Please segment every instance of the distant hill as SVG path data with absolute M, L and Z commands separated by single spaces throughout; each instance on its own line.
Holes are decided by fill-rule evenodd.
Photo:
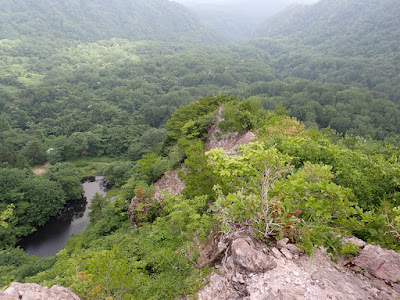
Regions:
M 164 0 L 2 0 L 0 11 L 0 39 L 15 39 L 23 37 L 48 38 L 55 40 L 77 40 L 87 42 L 113 38 L 125 38 L 131 40 L 156 40 L 174 42 L 188 42 L 217 43 L 219 39 L 217 35 L 213 33 L 204 25 L 186 8 L 180 4 Z
M 270 17 L 283 9 L 293 3 L 310 3 L 317 0 L 282 0 L 278 1 L 272 0 L 219 0 L 215 1 L 211 0 L 174 0 L 183 4 L 190 8 L 205 22 L 233 41 L 238 42 L 254 37 L 256 30 L 263 22 L 268 17 Z
M 296 6 L 289 9 L 271 19 L 262 26 L 258 32 L 258 36 L 285 37 L 290 42 L 305 46 L 309 45 L 326 54 L 341 56 L 361 56 L 368 57 L 380 55 L 395 54 L 400 50 L 400 0 L 322 0 L 313 6 Z

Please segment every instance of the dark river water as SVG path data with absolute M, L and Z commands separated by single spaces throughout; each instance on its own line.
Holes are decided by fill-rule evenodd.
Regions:
M 90 201 L 96 193 L 98 193 L 105 196 L 107 189 L 103 176 L 97 176 L 83 182 L 84 196 L 84 199 L 69 201 L 57 216 L 53 217 L 43 226 L 38 228 L 36 232 L 22 240 L 19 244 L 25 251 L 29 255 L 34 255 L 39 257 L 52 256 L 59 252 L 63 247 L 68 239 L 74 234 L 81 232 L 89 223 L 89 219 L 88 217 Z

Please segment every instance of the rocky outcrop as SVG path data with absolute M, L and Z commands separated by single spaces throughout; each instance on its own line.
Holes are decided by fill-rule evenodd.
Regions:
M 392 285 L 398 285 L 400 282 L 400 253 L 395 252 L 395 251 L 382 248 L 376 245 L 366 245 L 358 256 L 351 260 L 352 264 L 354 265 L 353 269 L 357 271 L 362 272 L 365 276 L 380 279 Z
M 163 174 L 161 178 L 154 183 L 154 191 L 150 197 L 143 197 L 141 198 L 136 196 L 132 199 L 130 204 L 127 209 L 128 217 L 138 226 L 140 226 L 143 220 L 143 216 L 146 216 L 149 210 L 153 208 L 154 201 L 158 202 L 162 202 L 164 198 L 165 193 L 168 193 L 174 196 L 182 193 L 185 188 L 185 183 L 179 178 L 177 169 L 172 171 L 168 171 Z
M 232 243 L 232 253 L 233 263 L 241 268 L 242 270 L 257 273 L 264 272 L 268 270 L 272 269 L 276 267 L 276 263 L 271 258 L 267 256 L 262 252 L 257 250 L 250 246 L 250 245 L 245 239 L 239 238 Z
M 69 290 L 69 289 L 56 285 L 50 288 L 41 286 L 37 284 L 31 283 L 26 284 L 18 283 L 12 283 L 9 287 L 3 291 L 0 291 L 0 300 L 20 300 L 18 299 L 26 300 L 80 300 L 80 298 Z
M 221 148 L 225 150 L 228 155 L 237 155 L 238 151 L 236 150 L 239 146 L 247 144 L 258 137 L 250 131 L 238 132 L 231 132 L 224 133 L 218 128 L 218 124 L 223 120 L 222 115 L 223 111 L 223 107 L 220 107 L 216 116 L 214 124 L 211 125 L 208 131 L 208 139 L 205 143 L 204 150 L 208 151 L 215 148 Z
M 156 200 L 160 202 L 163 198 L 163 194 L 166 192 L 174 196 L 179 194 L 182 193 L 185 188 L 185 183 L 179 178 L 178 174 L 178 170 L 174 170 L 172 171 L 168 171 L 164 174 L 163 174 L 161 178 L 154 183 L 154 200 Z
M 239 238 L 232 242 L 230 254 L 217 266 L 218 272 L 213 273 L 209 278 L 209 283 L 198 294 L 198 298 L 202 300 L 227 299 L 262 300 L 338 299 L 361 300 L 374 299 L 379 300 L 400 299 L 400 293 L 397 288 L 395 280 L 400 269 L 398 253 L 377 246 L 367 245 L 361 240 L 353 239 L 353 243 L 363 248 L 357 257 L 350 259 L 353 263 L 349 264 L 349 260 L 344 260 L 340 263 L 333 262 L 324 250 L 316 250 L 312 257 L 304 255 L 302 250 L 290 243 L 288 239 L 280 240 L 274 248 L 250 242 L 245 238 Z M 366 273 L 354 270 L 348 266 L 358 267 L 362 265 Z M 367 272 L 373 276 L 368 277 Z
M 164 194 L 167 193 L 175 196 L 182 193 L 185 188 L 185 183 L 179 178 L 177 169 L 163 173 L 161 178 L 154 183 L 154 192 L 152 196 L 144 198 L 134 197 L 127 209 L 129 218 L 132 220 L 135 225 L 140 226 L 142 217 L 146 215 L 153 206 L 152 201 L 162 202 L 164 198 Z M 223 148 L 228 155 L 235 155 L 239 154 L 237 147 L 247 144 L 258 137 L 255 134 L 248 130 L 240 133 L 238 132 L 230 132 L 224 133 L 218 128 L 218 124 L 223 120 L 222 115 L 224 108 L 220 107 L 217 113 L 213 124 L 208 128 L 208 139 L 204 145 L 204 151 L 208 151 L 214 148 Z M 180 169 L 185 172 L 184 168 Z

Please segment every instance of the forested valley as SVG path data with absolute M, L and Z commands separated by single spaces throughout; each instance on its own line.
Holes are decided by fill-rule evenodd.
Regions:
M 268 241 L 287 236 L 311 255 L 314 247 L 326 246 L 333 256 L 344 252 L 336 236 L 349 234 L 400 252 L 400 23 L 400 3 L 395 0 L 322 0 L 312 5 L 294 5 L 265 20 L 246 39 L 242 30 L 239 42 L 223 32 L 238 30 L 235 23 L 225 22 L 225 28 L 214 28 L 193 11 L 177 3 L 164 0 L 86 0 L 51 1 L 3 0 L 0 15 L 0 245 L 0 288 L 14 281 L 66 286 L 85 299 L 173 299 L 194 294 L 211 268 L 196 269 L 191 261 L 198 259 L 195 240 L 204 241 L 211 231 L 230 231 L 241 224 L 252 227 L 257 238 Z M 42 226 L 69 201 L 82 197 L 81 179 L 94 173 L 106 176 L 114 199 L 92 207 L 91 223 L 82 233 L 72 238 L 56 256 L 41 258 L 26 255 L 17 242 Z M 229 156 L 221 150 L 204 151 L 208 130 L 213 124 L 226 134 L 251 131 L 257 135 L 256 141 L 242 147 L 237 156 Z M 184 192 L 176 196 L 166 196 L 163 202 L 152 201 L 153 185 L 165 172 L 182 168 L 186 171 L 177 171 L 185 186 Z M 259 179 L 264 169 L 274 170 L 277 179 L 269 183 L 275 207 L 274 216 L 258 214 L 264 207 Z M 134 222 L 128 217 L 127 210 L 133 198 L 140 199 Z M 34 175 L 31 168 L 50 162 L 46 174 Z M 281 224 L 266 235 L 265 225 L 272 219 Z M 223 123 L 214 124 L 219 107 L 223 110 Z

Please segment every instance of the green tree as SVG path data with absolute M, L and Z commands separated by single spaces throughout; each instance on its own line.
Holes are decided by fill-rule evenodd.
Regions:
M 50 167 L 48 172 L 45 175 L 48 179 L 55 182 L 59 184 L 62 189 L 63 190 L 67 200 L 73 200 L 82 198 L 83 192 L 84 192 L 80 180 L 79 172 L 77 170 L 72 164 L 68 163 L 60 163 Z
M 16 207 L 12 204 L 11 204 L 7 206 L 6 210 L 2 211 L 0 214 L 0 226 L 6 229 L 8 228 L 8 223 L 6 222 L 8 218 L 9 219 L 12 218 L 13 214 L 13 209 Z
M 91 200 L 90 199 L 91 203 L 89 206 L 90 211 L 91 210 L 88 214 L 91 223 L 94 223 L 98 221 L 103 218 L 103 211 L 107 203 L 107 198 L 102 196 L 98 193 L 97 192 Z

